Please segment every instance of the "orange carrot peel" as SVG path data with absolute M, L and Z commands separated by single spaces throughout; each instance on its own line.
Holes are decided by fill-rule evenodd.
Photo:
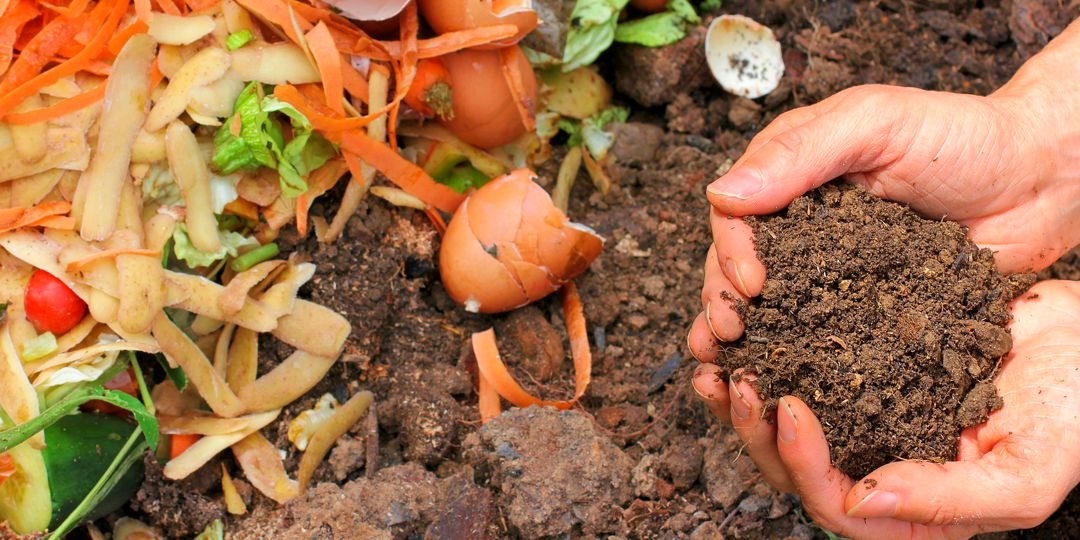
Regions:
M 35 94 L 43 88 L 79 71 L 90 61 L 96 58 L 106 46 L 109 39 L 114 33 L 128 6 L 128 0 L 114 0 L 110 6 L 107 19 L 83 50 L 70 59 L 6 92 L 0 99 L 0 115 L 4 115 L 27 98 Z
M 422 200 L 429 205 L 449 213 L 454 211 L 465 197 L 447 186 L 436 182 L 420 167 L 409 161 L 387 146 L 372 139 L 356 131 L 347 131 L 342 134 L 341 143 L 342 149 L 359 157 L 382 173 L 400 188 Z
M 563 401 L 549 401 L 543 400 L 527 392 L 513 377 L 500 357 L 495 339 L 494 329 L 489 329 L 472 335 L 472 344 L 481 379 L 480 388 L 486 383 L 500 396 L 516 406 L 525 407 L 534 405 L 549 406 L 565 410 L 571 408 L 585 393 L 591 381 L 592 358 L 588 343 L 585 320 L 580 297 L 573 282 L 568 282 L 561 291 L 561 296 L 571 347 L 575 372 L 575 392 L 572 399 Z M 498 410 L 488 402 L 481 412 L 482 418 Z
M 71 203 L 64 201 L 57 201 L 39 204 L 33 207 L 25 208 L 21 207 L 0 209 L 0 234 L 24 227 L 49 226 L 50 228 L 69 229 L 74 229 L 74 220 L 66 216 L 71 211 Z

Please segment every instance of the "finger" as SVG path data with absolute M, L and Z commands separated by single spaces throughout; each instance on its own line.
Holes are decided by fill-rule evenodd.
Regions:
M 710 220 L 718 264 L 728 279 L 745 297 L 753 297 L 759 295 L 766 279 L 766 269 L 757 256 L 753 232 L 749 225 L 741 219 L 727 216 L 712 208 L 710 215 Z
M 752 374 L 747 374 L 741 369 L 733 374 L 729 385 L 730 415 L 732 424 L 743 443 L 745 451 L 755 463 L 759 471 L 768 483 L 779 490 L 789 492 L 794 491 L 794 486 L 778 453 L 776 441 L 776 426 L 766 419 L 765 406 L 751 386 L 755 378 Z
M 715 417 L 722 422 L 729 424 L 731 423 L 728 394 L 728 390 L 719 367 L 713 364 L 701 364 L 696 368 L 692 381 L 692 385 L 698 397 Z
M 721 341 L 734 341 L 741 336 L 745 328 L 743 322 L 734 309 L 736 302 L 741 301 L 746 302 L 747 298 L 738 291 L 722 271 L 717 260 L 715 248 L 711 248 L 706 260 L 704 285 L 702 291 L 702 301 L 705 308 L 707 326 L 716 338 Z
M 860 519 L 849 517 L 844 506 L 846 496 L 853 484 L 852 479 L 831 465 L 829 449 L 820 422 L 807 406 L 797 398 L 788 396 L 779 400 L 777 416 L 777 445 L 780 456 L 800 497 L 807 512 L 823 527 L 841 535 L 859 538 L 906 538 L 914 535 L 910 524 L 888 519 Z
M 767 126 L 754 136 L 744 152 L 744 156 L 751 154 L 778 134 L 800 126 L 814 119 L 823 114 L 825 101 L 817 104 L 798 108 L 787 111 L 778 116 Z
M 1024 470 L 1017 457 L 1033 453 L 1016 442 L 1003 441 L 990 453 L 977 460 L 949 462 L 942 464 L 922 462 L 896 462 L 881 467 L 855 486 L 845 498 L 845 507 L 848 515 L 859 518 L 890 518 L 928 525 L 959 525 L 983 532 L 1031 527 L 1040 523 L 1058 507 L 1070 488 L 1053 476 L 1051 471 L 1043 469 Z M 1023 494 L 1015 497 L 1001 497 L 1002 493 Z M 1032 474 L 1040 476 L 1038 481 Z
M 804 193 L 846 173 L 874 169 L 897 157 L 888 152 L 896 114 L 889 114 L 889 109 L 875 111 L 870 115 L 860 103 L 869 103 L 865 98 L 850 107 L 837 107 L 805 123 L 776 135 L 744 157 L 727 173 L 708 187 L 707 192 L 711 204 L 725 214 L 737 216 L 772 213 L 785 207 Z M 869 92 L 886 93 L 881 90 L 871 91 L 863 89 L 861 95 Z
M 702 311 L 695 319 L 687 335 L 687 345 L 694 358 L 703 363 L 711 363 L 715 361 L 721 349 L 721 343 L 714 335 L 708 325 L 706 312 Z

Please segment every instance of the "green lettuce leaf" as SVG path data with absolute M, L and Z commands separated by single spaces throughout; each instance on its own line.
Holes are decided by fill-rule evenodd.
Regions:
M 214 167 L 224 175 L 240 170 L 254 171 L 262 166 L 278 170 L 283 193 L 288 197 L 295 197 L 307 190 L 306 176 L 337 154 L 338 150 L 334 145 L 313 130 L 309 120 L 291 105 L 271 95 L 263 96 L 258 82 L 251 82 L 237 99 L 234 109 L 235 114 L 228 119 L 215 135 Z M 281 121 L 271 113 L 279 113 L 288 119 L 293 129 L 293 138 L 286 143 Z M 238 117 L 240 124 L 238 136 L 232 124 Z
M 21 360 L 24 362 L 32 362 L 50 355 L 58 349 L 58 344 L 55 335 L 51 332 L 45 332 L 37 336 L 24 342 L 21 353 Z
M 622 43 L 631 43 L 651 47 L 657 47 L 672 44 L 685 37 L 688 23 L 697 23 L 702 21 L 688 0 L 668 0 L 666 11 L 619 24 L 616 30 L 614 41 Z
M 620 24 L 616 29 L 614 40 L 621 43 L 629 43 L 652 47 L 658 47 L 674 43 L 685 37 L 685 20 L 680 14 L 670 11 L 666 11 Z
M 178 223 L 172 236 L 173 244 L 173 251 L 177 258 L 185 262 L 190 268 L 207 267 L 227 256 L 236 257 L 242 247 L 257 247 L 259 244 L 255 239 L 233 231 L 220 231 L 221 246 L 217 252 L 213 253 L 202 252 L 192 245 L 185 224 Z
M 570 29 L 567 35 L 563 56 L 563 70 L 567 72 L 592 63 L 611 45 L 615 38 L 619 14 L 630 0 L 578 0 L 571 15 Z

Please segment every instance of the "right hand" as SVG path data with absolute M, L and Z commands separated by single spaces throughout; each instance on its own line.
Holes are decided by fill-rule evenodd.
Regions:
M 1080 21 L 1028 63 L 1005 87 L 987 97 L 876 85 L 851 88 L 818 103 L 784 113 L 754 137 L 744 154 L 725 175 L 708 186 L 713 240 L 707 259 L 701 300 L 704 311 L 695 320 L 687 340 L 696 359 L 709 363 L 716 358 L 720 341 L 735 341 L 745 329 L 731 305 L 760 294 L 765 281 L 765 267 L 757 260 L 751 229 L 740 217 L 778 212 L 804 193 L 840 176 L 883 198 L 904 203 L 929 219 L 951 219 L 968 227 L 971 240 L 994 251 L 999 270 L 1010 273 L 1044 268 L 1080 242 L 1080 103 L 1074 91 L 1059 92 L 1060 72 L 1080 58 Z

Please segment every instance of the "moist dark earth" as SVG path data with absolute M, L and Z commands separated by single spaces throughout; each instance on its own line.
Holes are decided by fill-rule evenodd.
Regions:
M 780 395 L 795 395 L 808 404 L 821 420 L 836 466 L 855 480 L 896 459 L 942 461 L 955 458 L 960 429 L 980 423 L 1001 404 L 992 382 L 1000 358 L 1012 348 L 1006 327 L 1009 302 L 1034 284 L 1033 273 L 1004 277 L 994 269 L 993 253 L 966 240 L 964 228 L 952 222 L 924 219 L 899 204 L 882 201 L 861 188 L 831 183 L 800 198 L 778 214 L 747 219 L 754 233 L 758 255 L 769 271 L 761 296 L 736 306 L 746 325 L 745 337 L 721 352 L 718 364 L 730 372 L 743 368 L 756 376 L 753 385 L 772 412 Z
M 249 516 L 235 517 L 224 514 L 217 465 L 211 462 L 198 477 L 173 485 L 152 476 L 130 511 L 171 536 L 191 536 L 215 516 L 223 516 L 229 538 L 608 538 L 813 538 L 826 536 L 808 521 L 796 498 L 776 492 L 763 482 L 732 431 L 710 419 L 687 386 L 694 362 L 685 349 L 685 333 L 698 311 L 703 264 L 710 239 L 704 188 L 738 157 L 754 134 L 780 113 L 862 83 L 896 84 L 985 95 L 1006 81 L 1017 67 L 1077 15 L 1078 9 L 1056 1 L 724 1 L 723 12 L 744 14 L 770 26 L 782 43 L 787 71 L 779 89 L 756 101 L 724 94 L 709 76 L 702 53 L 703 26 L 679 44 L 659 49 L 616 46 L 599 67 L 616 86 L 616 100 L 633 108 L 629 123 L 613 127 L 619 137 L 608 169 L 616 184 L 606 197 L 595 192 L 584 173 L 573 187 L 570 217 L 596 229 L 608 240 L 603 254 L 579 281 L 595 357 L 592 386 L 578 409 L 562 412 L 549 409 L 513 410 L 480 429 L 468 334 L 495 325 L 503 354 L 520 382 L 541 396 L 562 399 L 573 392 L 561 313 L 556 299 L 540 301 L 520 316 L 471 316 L 452 303 L 439 283 L 435 255 L 439 238 L 422 216 L 370 199 L 350 223 L 343 239 L 328 247 L 286 235 L 281 242 L 318 264 L 319 272 L 302 294 L 344 312 L 354 327 L 345 354 L 322 384 L 286 411 L 266 435 L 288 453 L 286 466 L 294 472 L 298 456 L 285 437 L 287 423 L 327 391 L 342 397 L 364 387 L 376 393 L 376 414 L 337 444 L 306 495 L 281 509 L 239 482 L 249 504 Z M 1078 510 L 1062 510 L 1062 518 L 1044 527 L 1056 537 L 1075 535 Z M 260 367 L 267 370 L 289 351 L 267 341 Z M 561 153 L 538 170 L 544 187 L 553 185 Z M 563 347 L 537 346 L 535 336 L 557 336 Z M 337 207 L 330 197 L 312 211 L 331 215 Z M 221 458 L 240 477 L 231 456 Z

